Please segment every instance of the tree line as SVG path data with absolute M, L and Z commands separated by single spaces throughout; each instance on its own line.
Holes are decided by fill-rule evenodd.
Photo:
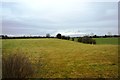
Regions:
M 73 37 L 68 36 L 61 35 L 59 32 L 54 38 L 54 36 L 50 36 L 50 34 L 46 34 L 46 36 L 16 36 L 14 37 L 6 35 L 0 35 L 0 38 L 5 39 L 23 39 L 26 38 L 24 39 L 31 38 L 52 38 L 65 39 L 69 40 L 69 39 Z M 93 38 L 107 38 L 112 37 L 115 38 L 113 37 L 117 38 L 120 37 L 120 35 L 107 35 L 101 36 L 95 35 L 93 36 L 88 36 L 86 37 Z M 74 37 L 75 38 L 82 38 L 80 37 Z M 85 37 L 85 36 L 84 35 L 84 37 Z
M 116 38 L 120 37 L 120 35 L 113 35 L 109 36 L 111 35 L 97 36 L 98 35 L 90 36 L 77 37 L 73 37 L 62 35 L 59 33 L 54 37 L 49 35 L 51 34 L 46 34 L 46 36 L 22 36 L 16 37 L 12 37 L 5 35 L 0 35 L 0 38 L 5 39 L 30 39 L 43 38 L 56 38 L 66 40 L 70 40 L 74 41 L 76 38 L 78 43 L 79 42 L 89 44 L 96 44 L 96 41 L 92 38 L 104 38 L 115 37 L 113 38 L 117 37 Z
M 80 42 L 88 44 L 96 44 L 96 41 L 90 37 L 89 36 L 86 36 L 82 37 L 77 37 L 79 38 L 74 37 L 71 38 L 73 42 L 75 39 L 76 38 L 78 43 L 79 42 Z M 59 33 L 55 36 L 59 39 L 61 39 L 70 40 L 70 37 L 68 36 L 64 36 Z

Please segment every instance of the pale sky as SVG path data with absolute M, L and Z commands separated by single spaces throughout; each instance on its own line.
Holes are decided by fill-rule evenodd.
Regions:
M 1 19 L 0 24 L 2 24 L 2 34 L 15 35 L 45 35 L 48 33 L 52 35 L 57 35 L 55 34 L 60 33 L 64 35 L 76 36 L 77 35 L 78 36 L 84 34 L 89 34 L 93 33 L 99 35 L 104 35 L 110 32 L 113 34 L 118 34 L 118 4 L 117 0 L 106 0 L 98 2 L 98 0 L 93 0 L 88 2 L 88 0 L 83 0 L 85 1 L 79 0 L 2 0 L 2 10 L 0 10 Z

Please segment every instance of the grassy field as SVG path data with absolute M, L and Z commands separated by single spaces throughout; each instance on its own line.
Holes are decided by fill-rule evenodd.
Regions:
M 103 44 L 109 44 L 112 45 L 110 44 L 114 45 L 118 45 L 119 44 L 120 46 L 120 38 L 94 38 L 92 39 L 96 40 L 96 44 L 98 45 Z M 76 38 L 73 40 L 77 42 L 78 38 Z M 72 40 L 71 38 L 70 40 Z
M 4 55 L 15 53 L 20 53 L 22 52 L 28 56 L 34 66 L 35 70 L 35 74 L 32 76 L 35 78 L 93 78 L 113 78 L 118 77 L 118 45 L 93 45 L 80 43 L 73 41 L 54 39 L 16 39 L 10 40 L 12 39 L 2 40 L 2 50 Z
M 96 40 L 97 44 L 114 44 L 115 45 L 120 44 L 120 41 L 118 44 L 119 39 L 118 41 L 118 38 L 92 38 Z

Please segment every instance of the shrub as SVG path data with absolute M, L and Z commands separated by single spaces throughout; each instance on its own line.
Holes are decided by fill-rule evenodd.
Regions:
M 93 40 L 91 39 L 90 38 L 89 44 L 93 44 Z
M 79 37 L 78 42 L 80 42 L 90 44 L 96 44 L 96 41 L 91 38 L 87 36 L 84 37 L 80 38 Z
M 82 42 L 82 38 L 78 38 L 78 42 Z
M 96 44 L 96 42 L 97 41 L 93 40 L 93 44 Z
M 64 36 L 61 36 L 61 39 L 68 39 Z
M 3 79 L 8 78 L 27 78 L 32 76 L 34 72 L 31 62 L 30 63 L 29 58 L 24 55 L 22 54 L 24 53 L 17 53 L 19 54 L 15 54 L 5 55 L 7 56 L 3 55 L 2 60 L 2 75 Z
M 67 40 L 70 40 L 70 36 L 69 37 L 68 35 Z
M 65 35 L 61 36 L 61 39 L 69 40 L 71 38 L 68 36 L 63 36 Z
M 88 43 L 89 45 L 90 39 L 89 37 L 83 37 L 82 40 L 83 43 Z
M 72 38 L 72 41 L 74 41 L 74 38 Z

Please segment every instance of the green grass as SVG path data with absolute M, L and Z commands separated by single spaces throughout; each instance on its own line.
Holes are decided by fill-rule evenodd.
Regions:
M 113 78 L 118 77 L 118 58 L 117 60 L 118 54 L 118 45 L 93 45 L 80 43 L 72 41 L 55 39 L 12 39 L 7 39 L 2 41 L 2 51 L 4 55 L 15 53 L 22 52 L 28 56 L 35 68 L 35 73 L 33 77 L 36 78 L 93 78 L 91 77 L 98 78 Z
M 111 44 L 115 45 L 120 44 L 119 42 L 118 44 L 118 38 L 92 38 L 96 40 L 97 44 Z
M 115 45 L 120 45 L 120 38 L 94 38 L 92 39 L 96 40 L 96 44 L 99 44 L 97 45 L 102 44 L 108 44 L 112 45 L 110 44 Z M 77 42 L 78 38 L 75 38 L 74 41 Z M 70 40 L 72 40 L 71 38 Z

